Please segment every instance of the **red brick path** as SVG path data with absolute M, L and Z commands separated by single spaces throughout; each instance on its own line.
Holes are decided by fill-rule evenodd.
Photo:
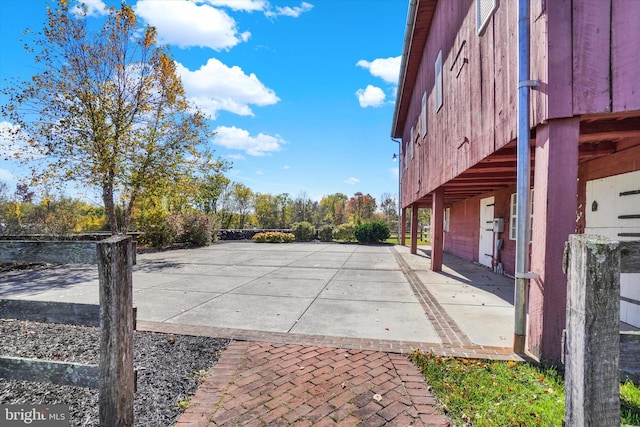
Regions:
M 418 369 L 408 361 L 405 355 L 373 351 L 259 342 L 233 342 L 224 352 L 208 377 L 192 399 L 192 404 L 177 422 L 176 426 L 329 426 L 419 426 L 440 427 L 449 425 L 449 420 L 436 409 L 434 398 Z

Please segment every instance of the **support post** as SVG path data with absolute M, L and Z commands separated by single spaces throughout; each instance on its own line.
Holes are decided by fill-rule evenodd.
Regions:
M 411 224 L 411 241 L 410 254 L 417 254 L 418 224 L 418 210 L 419 208 L 417 203 L 412 203 Z
M 619 375 L 618 371 L 620 334 L 619 318 L 620 312 L 620 253 L 619 242 L 597 236 L 569 235 L 568 291 L 565 354 L 565 426 L 620 426 Z
M 527 346 L 530 353 L 544 362 L 559 364 L 561 357 L 562 332 L 566 322 L 566 305 L 567 277 L 563 271 L 561 255 L 569 235 L 575 233 L 576 223 L 577 199 L 579 118 L 555 119 L 536 128 L 536 140 L 533 205 L 533 222 L 531 242 L 531 271 L 539 276 L 531 280 L 528 292 L 528 329 Z
M 441 186 L 432 193 L 431 232 L 431 271 L 442 271 L 443 249 L 444 216 L 444 189 Z
M 401 208 L 401 223 L 399 240 L 399 244 L 403 246 L 407 245 L 406 244 L 406 208 Z
M 132 304 L 132 269 L 133 257 L 131 236 L 114 236 L 97 243 L 100 296 L 100 316 L 101 330 L 99 396 L 99 417 L 101 426 L 134 426 L 134 384 L 133 353 L 133 334 L 134 326 Z

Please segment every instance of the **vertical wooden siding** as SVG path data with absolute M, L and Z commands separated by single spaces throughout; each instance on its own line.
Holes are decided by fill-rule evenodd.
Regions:
M 403 170 L 403 189 L 402 205 L 406 207 L 414 201 L 430 193 L 441 184 L 453 178 L 506 144 L 515 137 L 516 125 L 516 41 L 517 9 L 511 2 L 502 2 L 481 37 L 475 33 L 475 0 L 438 1 L 423 54 L 403 133 L 403 142 L 409 143 L 411 128 L 419 122 L 422 95 L 426 89 L 428 95 L 427 110 L 428 133 L 419 137 L 419 147 L 413 160 L 408 155 L 409 167 Z M 434 107 L 434 64 L 440 49 L 443 53 L 443 106 L 437 113 Z
M 516 130 L 517 52 L 517 4 L 512 1 L 501 1 L 482 36 L 475 34 L 475 0 L 441 0 L 437 3 L 408 112 L 402 140 L 408 142 L 411 128 L 418 122 L 424 90 L 428 95 L 428 133 L 419 137 L 419 150 L 404 171 L 402 205 L 407 206 L 453 178 L 514 139 Z M 554 0 L 531 2 L 531 78 L 539 80 L 541 84 L 532 91 L 532 127 L 548 120 L 579 115 L 640 110 L 640 49 L 637 42 L 640 38 L 640 0 Z M 436 113 L 434 107 L 434 63 L 440 49 L 443 53 L 443 108 Z
M 613 78 L 612 85 L 613 111 L 625 111 L 640 110 L 640 49 L 638 45 L 640 41 L 640 0 L 615 0 L 612 4 L 612 42 Z

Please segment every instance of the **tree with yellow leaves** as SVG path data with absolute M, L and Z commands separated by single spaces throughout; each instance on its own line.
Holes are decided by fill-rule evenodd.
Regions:
M 59 0 L 47 10 L 47 17 L 42 33 L 27 33 L 34 37 L 26 46 L 35 56 L 38 72 L 31 80 L 10 85 L 3 92 L 10 99 L 2 108 L 2 113 L 16 125 L 12 137 L 17 159 L 31 166 L 33 182 L 71 182 L 95 189 L 101 196 L 112 233 L 125 233 L 129 227 L 136 199 L 147 192 L 158 192 L 165 186 L 206 169 L 209 173 L 226 169 L 226 163 L 214 159 L 203 146 L 210 135 L 205 117 L 187 102 L 183 87 L 167 48 L 157 44 L 155 27 L 140 25 L 132 8 L 124 3 L 118 8 L 108 8 L 103 26 L 95 30 L 81 9 L 69 7 L 68 0 Z M 122 220 L 118 221 L 116 205 L 125 207 Z

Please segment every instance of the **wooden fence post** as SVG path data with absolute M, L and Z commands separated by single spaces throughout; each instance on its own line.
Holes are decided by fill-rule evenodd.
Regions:
M 134 418 L 133 322 L 132 299 L 132 265 L 133 261 L 132 240 L 130 236 L 114 236 L 97 243 L 100 296 L 101 348 L 99 368 L 99 417 L 101 426 L 111 426 L 128 427 L 133 426 Z
M 569 235 L 569 252 L 565 355 L 565 426 L 596 426 L 603 427 L 620 425 L 619 379 L 618 364 L 619 355 L 620 277 L 620 253 L 619 242 L 598 236 L 578 235 Z

